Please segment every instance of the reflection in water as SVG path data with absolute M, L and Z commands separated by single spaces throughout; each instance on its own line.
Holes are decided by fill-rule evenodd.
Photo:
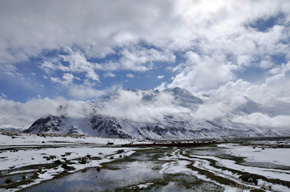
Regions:
M 36 186 L 29 188 L 23 191 L 35 192 L 44 191 L 50 192 L 53 191 L 57 192 L 60 191 L 107 191 L 112 191 L 116 188 L 131 185 L 156 179 L 164 177 L 157 171 L 151 170 L 155 166 L 153 162 L 138 162 L 129 162 L 117 164 L 111 164 L 113 170 L 109 169 L 102 169 L 98 172 L 96 168 L 91 168 L 84 171 L 77 172 L 70 175 L 65 176 L 61 178 L 48 181 Z
M 44 182 L 36 186 L 31 187 L 22 191 L 33 192 L 51 192 L 86 191 L 114 191 L 117 189 L 127 191 L 142 191 L 142 189 L 149 192 L 164 191 L 224 191 L 223 187 L 222 187 L 210 182 L 205 182 L 199 179 L 194 175 L 181 171 L 185 169 L 190 172 L 190 169 L 184 167 L 180 167 L 178 161 L 185 156 L 181 156 L 180 152 L 192 152 L 188 149 L 181 150 L 176 148 L 158 148 L 156 149 L 148 149 L 136 151 L 133 155 L 120 161 L 117 161 L 106 164 L 105 167 L 98 171 L 96 168 L 91 168 L 81 171 L 56 179 Z M 163 165 L 169 162 L 171 162 L 173 173 L 165 173 L 160 170 L 164 168 Z M 210 153 L 215 152 L 212 149 Z
M 27 174 L 22 173 L 20 174 L 9 175 L 1 178 L 0 179 L 0 185 L 5 185 L 6 183 L 6 179 L 9 179 L 7 178 L 11 179 L 11 182 L 17 182 L 19 181 L 28 179 L 33 176 L 33 173 L 25 173 Z

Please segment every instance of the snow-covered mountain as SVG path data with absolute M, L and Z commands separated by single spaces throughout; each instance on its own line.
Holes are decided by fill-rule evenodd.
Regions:
M 177 87 L 172 89 L 167 89 L 163 91 L 153 90 L 134 90 L 130 89 L 115 91 L 95 101 L 90 101 L 83 104 L 85 105 L 79 112 L 81 116 L 72 116 L 66 115 L 66 111 L 71 109 L 69 106 L 64 107 L 60 106 L 61 115 L 52 115 L 38 119 L 24 132 L 41 133 L 80 134 L 98 136 L 128 138 L 172 139 L 210 138 L 217 137 L 228 137 L 232 136 L 243 137 L 266 136 L 278 136 L 290 133 L 289 129 L 272 129 L 268 127 L 255 126 L 249 123 L 245 123 L 235 120 L 241 117 L 257 113 L 261 113 L 273 116 L 273 110 L 264 107 L 258 104 L 246 97 L 241 97 L 242 102 L 234 103 L 234 107 L 220 107 L 216 110 L 219 105 L 211 103 L 195 96 L 186 90 Z

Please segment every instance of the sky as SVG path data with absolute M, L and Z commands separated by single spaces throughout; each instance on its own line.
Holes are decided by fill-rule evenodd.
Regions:
M 123 88 L 163 90 L 167 88 L 181 87 L 198 96 L 209 94 L 215 95 L 217 100 L 246 96 L 261 104 L 274 106 L 279 102 L 290 103 L 290 4 L 289 0 L 211 0 L 147 0 L 143 1 L 127 0 L 89 0 L 85 1 L 67 0 L 56 1 L 22 0 L 0 0 L 0 114 L 0 125 L 5 126 L 11 125 L 11 118 L 19 118 L 17 126 L 22 127 L 28 123 L 21 124 L 26 118 L 30 122 L 39 115 L 48 114 L 51 106 L 55 107 L 61 102 L 78 102 L 96 99 L 114 90 Z

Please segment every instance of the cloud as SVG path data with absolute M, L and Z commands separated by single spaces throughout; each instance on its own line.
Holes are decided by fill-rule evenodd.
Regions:
M 278 128 L 288 128 L 290 123 L 290 116 L 280 115 L 272 117 L 270 117 L 264 114 L 260 113 L 251 113 L 253 114 L 242 116 L 240 116 L 233 119 L 234 122 L 248 124 L 260 127 L 273 128 L 273 127 Z
M 0 99 L 4 99 L 8 97 L 3 93 L 0 94 Z
M 158 74 L 157 79 L 163 79 L 164 77 L 164 75 L 159 75 Z
M 121 64 L 121 68 L 127 69 L 135 71 L 146 71 L 152 69 L 153 65 L 153 62 L 173 62 L 175 61 L 175 57 L 172 53 L 167 50 L 166 49 L 163 53 L 155 49 L 149 49 L 138 47 L 130 47 L 130 49 L 125 49 L 121 51 L 122 57 L 120 60 Z
M 61 80 L 57 77 L 50 77 L 51 81 L 55 83 L 61 83 Z
M 166 82 L 162 82 L 160 85 L 155 88 L 155 90 L 162 91 L 166 89 L 168 85 L 167 84 Z
M 284 50 L 290 50 L 288 42 L 286 43 L 290 38 L 285 26 L 275 25 L 266 32 L 262 32 L 248 28 L 244 28 L 240 31 L 236 31 L 234 34 L 227 36 L 223 36 L 218 39 L 204 38 L 199 39 L 197 45 L 191 45 L 196 49 L 193 51 L 187 52 L 185 56 L 185 62 L 178 65 L 174 69 L 177 74 L 172 83 L 171 87 L 180 86 L 193 91 L 206 90 L 216 88 L 220 85 L 230 80 L 234 80 L 248 68 L 254 67 L 258 67 L 264 70 L 270 69 L 276 65 L 280 65 L 281 64 L 279 60 L 272 58 L 284 56 L 289 59 L 288 52 Z M 245 74 L 243 78 L 247 78 L 248 74 Z M 241 22 L 239 27 L 243 27 Z
M 168 87 L 182 87 L 192 91 L 206 90 L 214 88 L 230 80 L 234 79 L 234 71 L 236 70 L 236 66 L 232 65 L 231 63 L 227 62 L 226 58 L 222 55 L 214 54 L 210 57 L 206 56 L 201 56 L 193 52 L 188 52 L 186 55 L 186 63 L 178 65 L 174 70 L 178 72 L 178 73 L 174 78 L 172 82 Z
M 10 100 L 0 99 L 0 114 L 1 112 L 0 123 L 1 127 L 5 127 L 28 128 L 36 120 L 41 117 L 45 117 L 49 115 L 54 115 L 58 116 L 65 115 L 69 117 L 78 118 L 86 117 L 94 113 L 93 110 L 88 102 L 81 101 L 67 100 L 63 98 L 50 99 L 48 98 L 37 98 L 24 103 L 17 102 Z M 163 115 L 173 114 L 177 117 L 183 113 L 188 113 L 190 110 L 174 105 L 174 97 L 168 93 L 161 93 L 155 98 L 153 102 L 147 103 L 142 101 L 143 94 L 148 93 L 145 91 L 140 91 L 134 92 L 121 89 L 117 89 L 118 97 L 117 99 L 105 104 L 104 108 L 97 113 L 105 115 L 113 116 L 117 118 L 132 120 L 138 122 L 154 122 L 163 119 Z M 98 94 L 104 94 L 104 92 L 98 92 L 92 89 L 87 89 L 81 86 L 73 88 L 71 91 L 79 97 L 95 96 Z M 106 91 L 110 92 L 113 88 Z
M 158 94 L 156 98 L 151 102 L 144 102 L 142 98 L 144 94 L 149 93 L 145 91 L 130 91 L 119 89 L 118 91 L 118 95 L 117 99 L 113 100 L 113 101 L 106 104 L 103 109 L 98 112 L 105 115 L 113 116 L 117 118 L 126 119 L 131 120 L 137 122 L 144 122 L 148 123 L 152 122 L 161 121 L 163 120 L 164 115 L 173 115 L 177 118 L 185 113 L 189 113 L 191 111 L 187 109 L 179 106 L 174 105 L 174 98 L 171 94 L 167 93 L 162 93 Z
M 260 63 L 260 68 L 264 69 L 268 69 L 272 67 L 274 67 L 274 63 L 270 57 L 268 56 L 266 56 L 265 59 L 263 59 Z
M 2 27 L 0 33 L 0 63 L 2 71 L 13 71 L 17 69 L 17 63 L 21 61 L 27 61 L 32 57 L 41 56 L 43 51 L 54 50 L 68 53 L 61 56 L 64 62 L 68 62 L 69 66 L 63 65 L 59 59 L 55 61 L 47 61 L 45 57 L 41 67 L 48 71 L 57 69 L 67 73 L 85 73 L 87 78 L 93 81 L 100 81 L 98 70 L 110 71 L 121 70 L 142 71 L 154 70 L 154 66 L 160 62 L 169 63 L 175 63 L 177 56 L 185 57 L 186 61 L 176 63 L 179 69 L 171 86 L 181 86 L 195 91 L 203 89 L 215 88 L 229 80 L 235 80 L 235 71 L 242 70 L 253 65 L 266 69 L 270 68 L 276 64 L 272 57 L 279 55 L 290 59 L 289 46 L 289 13 L 290 7 L 288 1 L 230 1 L 226 2 L 206 1 L 190 1 L 182 0 L 178 1 L 168 0 L 139 2 L 128 0 L 124 2 L 98 1 L 89 1 L 82 3 L 77 1 L 47 2 L 37 2 L 31 0 L 31 3 L 1 2 L 0 24 Z M 259 20 L 274 19 L 274 23 L 265 30 L 259 30 L 259 26 L 255 26 Z M 99 64 L 91 61 L 96 58 L 107 58 Z M 194 62 L 193 54 L 197 55 L 200 63 Z
M 63 76 L 63 78 L 65 81 L 72 82 L 72 81 L 74 78 L 74 76 L 73 75 L 69 73 L 65 73 Z
M 203 98 L 204 100 L 204 104 L 200 105 L 196 111 L 192 114 L 193 117 L 200 120 L 200 119 L 205 120 L 213 120 L 218 118 L 222 118 L 233 112 L 239 107 L 247 102 L 246 98 L 242 96 L 237 96 L 231 97 L 229 96 L 222 99 L 217 96 L 214 95 L 209 98 Z
M 290 101 L 290 91 L 288 88 L 290 85 L 290 62 L 286 63 L 288 64 L 283 64 L 274 68 L 270 72 L 271 74 L 266 78 L 264 82 L 260 83 L 252 83 L 239 79 L 236 81 L 230 81 L 223 85 L 218 88 L 218 89 L 211 91 L 211 95 L 212 94 L 218 97 L 222 100 L 222 98 L 241 96 L 239 95 L 246 96 L 252 99 L 256 102 L 268 106 L 275 106 L 275 102 L 281 100 L 287 101 L 286 100 Z
M 0 52 L 0 57 L 3 63 L 10 62 L 28 60 L 30 56 L 35 56 L 45 49 L 60 49 L 60 48 L 77 46 L 83 49 L 88 57 L 103 57 L 114 52 L 114 47 L 125 47 L 131 44 L 136 44 L 143 42 L 163 49 L 167 48 L 173 50 L 184 50 L 197 44 L 196 40 L 206 39 L 219 46 L 225 43 L 230 44 L 226 40 L 233 35 L 239 41 L 233 44 L 238 49 L 237 43 L 242 43 L 251 42 L 251 36 L 249 41 L 244 41 L 239 37 L 241 33 L 248 32 L 245 27 L 261 18 L 266 19 L 280 13 L 284 14 L 288 19 L 289 7 L 288 1 L 263 1 L 261 7 L 261 2 L 245 1 L 214 2 L 206 1 L 168 1 L 162 0 L 157 2 L 155 1 L 137 2 L 130 0 L 124 2 L 92 1 L 81 3 L 77 1 L 47 2 L 36 2 L 31 0 L 31 3 L 23 2 L 18 3 L 10 2 L 1 2 L 1 18 L 0 23 L 2 27 L 0 34 L 1 41 Z M 127 58 L 128 54 L 124 49 L 124 56 L 127 60 L 123 63 L 131 62 L 130 58 Z M 281 31 L 278 25 L 273 32 L 279 35 Z M 270 36 L 269 46 L 273 43 L 273 37 Z M 244 6 L 244 10 L 239 8 Z
M 62 58 L 65 62 L 69 62 L 69 71 L 77 73 L 86 73 L 86 77 L 91 80 L 98 81 L 99 81 L 99 76 L 96 74 L 95 69 L 99 69 L 100 67 L 98 64 L 89 62 L 87 60 L 83 54 L 79 52 L 73 52 L 69 55 L 63 55 L 61 56 Z M 67 70 L 67 68 L 61 68 L 59 69 L 66 70 Z M 60 66 L 62 66 L 61 64 Z
M 88 62 L 87 59 L 82 53 L 78 52 L 74 52 L 71 50 L 69 50 L 68 55 L 61 55 L 57 58 L 53 58 L 49 61 L 47 61 L 47 60 L 42 63 L 41 68 L 49 75 L 50 75 L 56 72 L 63 72 L 63 79 L 67 80 L 67 76 L 69 73 L 72 77 L 74 73 L 76 76 L 80 75 L 85 74 L 86 79 L 83 80 L 88 81 L 92 81 L 99 82 L 100 80 L 98 74 L 94 71 L 101 68 L 100 64 Z M 61 83 L 61 81 L 56 79 L 56 77 L 52 77 L 51 80 L 56 83 Z M 69 64 L 65 66 L 61 63 L 65 62 Z M 64 83 L 64 85 L 69 85 L 66 83 Z
M 130 78 L 134 78 L 136 76 L 130 73 L 128 73 L 127 72 L 126 77 Z
M 106 90 L 98 90 L 90 86 L 82 85 L 73 85 L 68 88 L 68 90 L 70 95 L 75 98 L 80 99 L 85 99 L 83 100 L 90 99 L 95 99 L 99 97 L 107 92 Z
M 62 97 L 59 97 L 52 99 L 46 97 L 44 98 L 37 98 L 31 99 L 25 103 L 17 102 L 8 99 L 4 97 L 5 95 L 1 93 L 0 100 L 0 128 L 16 128 L 25 129 L 32 125 L 33 122 L 42 117 L 47 117 L 48 115 L 52 115 L 59 116 L 63 115 L 74 118 L 80 118 L 87 117 L 92 114 L 95 114 L 91 106 L 88 102 L 84 101 L 74 100 L 68 100 Z M 93 88 L 89 89 L 85 86 L 81 85 L 72 85 L 69 89 L 70 94 L 76 98 L 95 99 L 102 95 L 117 89 L 116 86 L 111 87 L 104 90 L 97 90 Z M 68 73 L 65 78 L 71 79 L 72 78 Z
M 109 61 L 105 63 L 98 63 L 89 61 L 84 54 L 78 51 L 74 51 L 68 48 L 66 54 L 61 55 L 57 58 L 52 58 L 43 62 L 41 68 L 49 75 L 53 74 L 57 72 L 61 72 L 65 74 L 64 75 L 69 73 L 74 76 L 74 78 L 82 82 L 84 86 L 88 85 L 88 82 L 94 83 L 95 82 L 101 83 L 99 75 L 98 76 L 97 71 L 105 71 L 103 77 L 116 77 L 111 71 L 121 70 L 134 71 L 139 71 L 143 72 L 149 70 L 153 67 L 153 62 L 157 61 L 160 62 L 172 62 L 175 60 L 175 56 L 171 53 L 167 51 L 161 52 L 154 49 L 147 49 L 137 46 L 130 46 L 130 48 L 124 49 L 120 52 L 120 62 Z M 69 81 L 64 82 L 60 77 L 50 77 L 52 82 L 60 84 L 66 88 L 73 85 L 73 81 L 67 82 Z M 131 73 L 127 73 L 126 77 L 134 79 L 135 75 Z M 88 89 L 92 91 L 91 86 L 88 86 Z M 69 91 L 75 95 L 75 91 Z M 71 90 L 74 90 L 72 87 Z
M 89 71 L 86 75 L 87 78 L 95 81 L 99 81 L 99 76 L 93 71 Z
M 78 118 L 83 117 L 88 114 L 92 112 L 88 105 L 82 101 L 69 101 L 62 98 L 51 99 L 47 98 L 39 99 L 33 99 L 25 103 L 16 102 L 11 100 L 0 99 L 0 113 L 2 114 L 0 118 L 0 123 L 1 127 L 6 128 L 28 128 L 36 120 L 41 117 L 45 117 L 49 115 L 55 115 L 59 116 L 62 115 L 66 115 L 70 117 L 74 117 Z M 60 105 L 65 106 L 66 110 L 58 110 Z
M 73 83 L 74 79 L 80 80 L 78 78 L 73 75 L 69 73 L 64 73 L 64 74 L 61 79 L 57 77 L 50 77 L 51 81 L 60 85 L 62 86 L 58 88 L 63 91 L 64 89 L 68 94 L 69 96 L 75 99 L 87 100 L 88 99 L 96 99 L 101 96 L 108 92 L 117 87 L 116 85 L 101 90 L 96 88 L 95 89 L 95 84 L 90 82 L 91 81 L 84 81 L 83 83 L 79 84 Z M 98 79 L 98 76 L 95 76 L 96 80 Z M 90 79 L 94 78 L 95 77 L 90 77 Z M 89 71 L 87 75 L 90 75 Z M 91 74 L 94 75 L 94 73 Z
M 261 119 L 265 118 L 266 122 L 272 122 L 269 126 L 275 127 L 279 119 L 286 119 L 290 117 L 287 109 L 289 108 L 290 102 L 290 92 L 288 88 L 289 86 L 290 73 L 289 62 L 287 64 L 283 64 L 272 69 L 271 74 L 266 78 L 264 82 L 258 83 L 253 83 L 240 79 L 233 81 L 229 81 L 216 89 L 209 91 L 202 91 L 196 94 L 204 100 L 204 104 L 199 106 L 194 116 L 199 119 L 204 119 L 211 120 L 225 116 L 231 112 L 234 112 L 238 107 L 247 103 L 249 99 L 255 102 L 265 110 L 263 116 Z M 245 116 L 237 117 L 236 122 L 244 120 L 246 123 L 246 119 L 253 124 L 259 116 L 250 114 L 249 116 Z M 277 118 L 267 116 L 274 114 Z M 254 123 L 258 126 L 258 122 Z M 278 126 L 282 127 L 282 123 Z M 255 107 L 251 105 L 250 107 Z
M 53 63 L 48 61 L 44 61 L 41 66 L 41 68 L 47 72 L 48 74 L 51 70 L 55 70 L 55 68 L 57 68 Z
M 50 80 L 53 82 L 61 85 L 65 88 L 66 88 L 72 85 L 73 81 L 75 77 L 72 74 L 68 73 L 64 73 L 61 79 L 57 77 L 50 77 Z
M 178 17 L 175 13 L 174 8 L 174 1 L 158 1 L 138 2 L 127 0 L 124 2 L 92 1 L 90 0 L 85 3 L 81 3 L 77 1 L 65 1 L 39 2 L 30 0 L 30 3 L 1 2 L 1 15 L 0 23 L 2 27 L 0 34 L 1 43 L 0 48 L 0 56 L 2 63 L 24 61 L 30 60 L 28 58 L 39 54 L 44 50 L 51 50 L 74 46 L 82 48 L 88 57 L 103 57 L 110 53 L 114 53 L 114 47 L 127 45 L 144 39 L 155 37 L 157 40 L 158 33 L 165 33 L 166 28 L 158 31 L 156 35 L 153 34 L 157 32 L 154 28 L 158 26 L 168 27 L 175 23 L 173 18 Z
M 116 76 L 115 74 L 111 72 L 108 72 L 106 73 L 102 76 L 107 77 L 111 77 L 112 78 Z

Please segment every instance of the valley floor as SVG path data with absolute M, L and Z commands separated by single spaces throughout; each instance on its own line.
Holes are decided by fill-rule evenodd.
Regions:
M 121 147 L 125 144 L 133 143 L 138 145 L 153 143 L 148 141 L 140 141 L 129 139 L 115 139 L 92 137 L 67 137 L 27 134 L 6 134 L 0 134 L 0 191 L 131 191 L 290 191 L 290 139 L 265 141 L 251 140 L 239 142 L 208 144 L 203 146 L 191 147 Z

